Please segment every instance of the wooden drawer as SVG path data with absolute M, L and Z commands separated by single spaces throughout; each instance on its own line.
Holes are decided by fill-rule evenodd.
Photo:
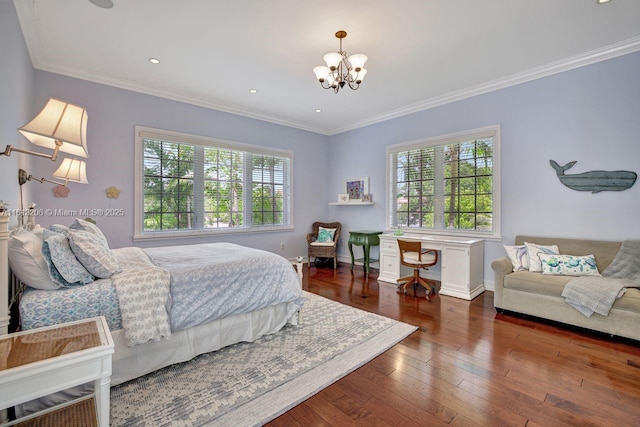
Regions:
M 367 244 L 367 236 L 361 235 L 351 235 L 348 242 L 354 245 L 364 245 L 366 242 Z

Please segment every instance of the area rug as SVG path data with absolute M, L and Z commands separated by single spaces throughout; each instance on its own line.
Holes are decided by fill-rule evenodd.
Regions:
M 197 357 L 191 361 L 174 365 L 111 389 L 111 426 L 248 426 L 264 424 L 366 363 L 415 331 L 416 327 L 351 307 L 305 292 L 305 304 L 302 311 L 302 324 L 295 326 L 288 325 L 277 333 L 263 337 L 252 343 L 241 343 Z

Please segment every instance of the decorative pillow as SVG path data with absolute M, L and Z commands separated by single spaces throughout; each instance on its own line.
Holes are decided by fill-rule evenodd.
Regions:
M 75 230 L 82 230 L 94 234 L 108 249 L 108 243 L 106 238 L 98 226 L 88 221 L 82 219 L 76 218 L 73 223 L 69 227 L 70 229 Z
M 552 255 L 541 253 L 537 254 L 540 259 L 542 267 L 542 273 L 546 274 L 576 276 L 582 276 L 589 275 L 600 276 L 596 263 L 594 255 L 577 256 L 571 255 Z
M 512 263 L 513 267 L 513 271 L 518 271 L 529 270 L 529 259 L 526 245 L 522 245 L 510 246 L 504 245 L 506 252 Z
M 45 229 L 42 250 L 43 256 L 49 267 L 49 273 L 53 281 L 61 287 L 66 287 L 81 286 L 93 282 L 94 278 L 91 274 L 78 260 L 70 248 L 69 241 L 63 234 L 53 232 Z
M 119 270 L 119 263 L 109 248 L 98 235 L 84 230 L 71 229 L 70 234 L 69 241 L 71 249 L 79 261 L 90 273 L 99 278 L 109 278 Z
M 42 253 L 43 240 L 42 229 L 37 229 L 32 232 L 22 229 L 9 239 L 8 246 L 8 255 L 9 265 L 13 272 L 19 280 L 33 288 L 45 290 L 59 289 L 61 287 L 53 282 L 49 273 L 49 267 Z
M 333 240 L 336 229 L 335 228 L 331 229 L 322 227 L 319 227 L 317 242 L 332 242 Z
M 58 224 L 52 224 L 47 228 L 51 231 L 62 234 L 68 238 L 69 236 L 69 227 L 64 225 Z
M 537 255 L 541 252 L 545 254 L 559 254 L 557 245 L 539 245 L 531 243 L 525 242 L 525 246 L 527 247 L 527 251 L 529 260 L 529 271 L 534 272 L 542 272 L 542 267 L 540 259 Z

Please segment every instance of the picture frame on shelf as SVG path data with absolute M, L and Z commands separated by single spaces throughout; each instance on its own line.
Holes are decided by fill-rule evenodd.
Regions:
M 369 195 L 369 177 L 362 177 L 358 178 L 349 179 L 345 181 L 345 188 L 349 198 L 349 202 L 353 202 L 362 201 L 362 197 L 365 195 Z
M 361 202 L 372 202 L 372 199 L 371 194 L 363 194 L 361 200 Z
M 347 193 L 340 193 L 342 194 L 338 194 L 338 203 L 349 203 L 349 194 Z

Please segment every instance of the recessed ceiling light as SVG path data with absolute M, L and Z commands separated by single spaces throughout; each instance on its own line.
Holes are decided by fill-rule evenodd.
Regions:
M 104 8 L 112 8 L 113 6 L 113 2 L 110 0 L 90 0 L 90 2 L 99 7 Z
M 160 60 L 156 58 L 149 58 L 149 62 L 153 64 L 159 64 L 160 62 Z
M 611 0 L 597 0 L 597 3 L 600 4 L 608 3 Z
M 249 92 L 253 94 L 257 93 L 258 91 L 255 89 L 250 89 Z
M 316 113 L 320 113 L 323 111 L 320 109 L 316 109 L 315 111 Z

